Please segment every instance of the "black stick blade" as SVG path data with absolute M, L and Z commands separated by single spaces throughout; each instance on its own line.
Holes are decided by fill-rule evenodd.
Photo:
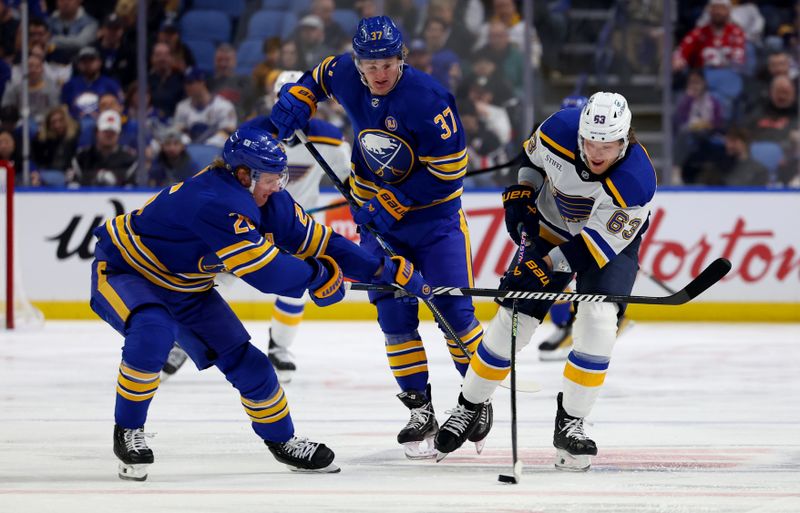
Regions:
M 500 474 L 499 476 L 498 474 L 498 481 L 505 484 L 518 484 L 518 481 L 516 477 L 517 476 Z
M 724 258 L 719 258 L 714 261 L 705 269 L 690 283 L 686 286 L 685 291 L 688 297 L 687 301 L 695 298 L 723 278 L 731 270 L 732 266 L 731 262 Z

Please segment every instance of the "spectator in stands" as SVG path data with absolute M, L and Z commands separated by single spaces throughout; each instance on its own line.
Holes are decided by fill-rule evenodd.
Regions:
M 52 43 L 50 30 L 46 21 L 39 18 L 31 18 L 29 22 L 29 37 L 28 35 L 29 48 L 36 46 L 41 46 L 45 51 L 44 61 L 61 65 L 71 65 L 73 61 L 73 53 L 57 46 Z M 17 51 L 15 59 L 18 61 L 21 56 L 21 52 Z M 21 44 L 21 38 L 18 38 L 18 43 Z
M 395 21 L 402 33 L 411 36 L 415 34 L 419 25 L 421 24 L 419 11 L 414 0 L 386 0 L 384 3 L 385 14 Z
M 43 62 L 43 71 L 45 79 L 53 83 L 60 90 L 63 86 L 72 76 L 72 65 L 65 65 L 54 62 L 47 61 L 47 54 L 43 46 L 38 45 L 31 45 L 29 49 L 29 56 L 38 56 Z M 22 67 L 20 62 L 13 66 L 10 83 L 20 84 L 22 80 Z
M 237 116 L 233 104 L 219 95 L 215 95 L 210 92 L 206 84 L 206 74 L 201 70 L 189 68 L 185 76 L 185 89 L 187 98 L 181 101 L 177 106 L 174 121 L 176 127 L 188 135 L 192 143 L 212 145 L 222 147 L 230 133 L 234 131 L 237 125 Z
M 466 93 L 473 82 L 489 90 L 496 104 L 506 108 L 512 108 L 516 107 L 517 101 L 514 95 L 514 91 L 510 84 L 506 81 L 505 77 L 498 68 L 498 64 L 493 60 L 489 54 L 483 52 L 479 52 L 474 55 L 472 59 L 472 73 L 465 80 L 466 88 L 462 88 L 462 93 Z M 461 97 L 466 94 L 460 94 Z
M 323 22 L 317 15 L 310 14 L 303 17 L 298 23 L 295 38 L 300 59 L 302 63 L 301 67 L 295 69 L 304 69 L 313 64 L 320 62 L 327 56 L 334 54 L 334 50 L 325 44 L 325 30 Z
M 427 49 L 431 55 L 431 75 L 443 86 L 450 91 L 455 91 L 461 76 L 460 60 L 457 54 L 451 50 L 445 47 L 447 40 L 447 33 L 448 29 L 446 24 L 441 18 L 430 18 L 426 21 L 423 36 Z
M 292 39 L 286 41 L 281 45 L 278 69 L 282 70 L 305 69 L 305 64 L 302 62 L 297 43 Z M 266 92 L 269 92 L 268 87 Z
M 466 59 L 470 54 L 474 43 L 475 37 L 466 27 L 462 21 L 456 18 L 455 11 L 457 0 L 430 0 L 428 7 L 428 20 L 435 18 L 441 20 L 444 25 L 445 32 L 443 36 L 444 41 L 443 48 L 450 50 L 456 54 L 461 59 Z
M 28 59 L 28 73 L 29 99 L 30 115 L 37 124 L 41 123 L 49 110 L 59 104 L 59 97 L 60 91 L 57 85 L 47 78 L 44 73 L 44 62 L 39 54 L 31 54 Z M 7 88 L 2 97 L 2 105 L 22 105 L 22 98 L 23 88 L 21 83 L 16 83 Z
M 459 115 L 466 134 L 468 158 L 469 157 L 468 171 L 492 166 L 506 161 L 506 153 L 498 137 L 493 131 L 489 130 L 479 116 L 475 107 L 471 102 L 460 102 L 459 107 Z M 465 186 L 472 187 L 491 187 L 499 185 L 496 173 L 488 173 L 471 177 L 465 177 Z
M 673 71 L 682 72 L 688 68 L 717 67 L 726 67 L 741 68 L 745 63 L 745 36 L 743 30 L 730 20 L 730 0 L 710 0 L 708 4 L 709 16 L 709 23 L 694 29 L 686 35 L 673 53 L 672 60 Z
M 431 55 L 427 48 L 427 46 L 423 40 L 415 39 L 409 45 L 409 50 L 406 61 L 409 66 L 429 74 L 432 74 L 432 68 Z
M 745 35 L 746 39 L 757 46 L 761 46 L 763 42 L 763 36 L 765 21 L 763 16 L 756 5 L 752 2 L 737 0 L 731 0 L 733 5 L 729 7 L 730 11 L 730 20 L 741 28 Z M 697 21 L 696 26 L 700 27 L 709 23 L 713 2 L 708 3 L 703 13 Z
M 87 47 L 95 40 L 98 27 L 97 20 L 87 14 L 82 5 L 82 0 L 56 0 L 57 10 L 53 12 L 49 19 L 49 28 L 52 35 L 51 42 L 55 45 L 56 49 L 63 50 L 70 58 L 74 56 L 83 48 Z
M 138 136 L 136 123 L 125 114 L 123 104 L 116 95 L 110 94 L 103 94 L 98 101 L 98 111 L 101 112 L 112 110 L 116 112 L 120 115 L 121 127 L 119 142 L 121 146 L 133 149 L 137 148 L 137 140 Z
M 187 68 L 196 67 L 196 61 L 191 50 L 180 38 L 179 28 L 174 19 L 167 19 L 161 26 L 157 36 L 157 42 L 167 44 L 173 58 L 172 65 L 178 73 L 183 74 Z
M 13 171 L 15 175 L 22 169 L 19 157 L 19 153 L 16 148 L 16 142 L 13 134 L 11 131 L 4 129 L 0 129 L 0 168 L 9 168 Z
M 280 68 L 281 46 L 281 40 L 277 37 L 264 39 L 263 48 L 264 59 L 258 64 L 254 68 L 252 72 L 252 83 L 256 97 L 261 97 L 269 91 L 266 87 L 266 79 L 268 74 L 273 71 Z M 284 69 L 298 69 L 290 67 Z
M 502 74 L 505 80 L 517 93 L 521 94 L 523 86 L 523 56 L 519 49 L 511 43 L 508 31 L 503 23 L 499 21 L 491 21 L 488 26 L 488 43 L 476 52 L 481 54 L 481 58 L 487 59 L 495 63 L 498 69 Z
M 723 115 L 721 103 L 708 92 L 705 80 L 702 73 L 696 70 L 689 73 L 685 92 L 679 98 L 676 105 L 673 124 L 675 131 L 675 164 L 681 166 L 706 151 L 713 135 L 722 133 L 723 127 Z
M 148 83 L 153 105 L 159 112 L 161 118 L 171 118 L 179 101 L 184 97 L 184 90 L 183 75 L 177 72 L 173 64 L 173 58 L 169 46 L 165 43 L 156 43 L 152 51 L 150 73 L 148 77 Z
M 78 133 L 78 123 L 70 116 L 66 106 L 60 105 L 48 111 L 36 137 L 32 141 L 32 158 L 38 168 L 43 169 L 67 171 L 77 151 Z
M 135 51 L 124 40 L 124 26 L 120 17 L 114 13 L 106 17 L 98 33 L 98 37 L 94 45 L 101 57 L 102 69 L 104 74 L 118 81 L 124 89 L 136 78 L 136 58 Z
M 0 99 L 5 94 L 5 90 L 11 79 L 11 69 L 4 59 L 3 60 L 2 52 L 0 49 Z
M 137 159 L 133 151 L 119 146 L 119 136 L 121 129 L 121 122 L 120 115 L 115 111 L 104 111 L 98 116 L 95 143 L 90 147 L 80 150 L 75 157 L 67 174 L 67 181 L 72 186 L 133 186 L 136 182 Z
M 107 93 L 113 94 L 121 98 L 121 87 L 117 81 L 101 74 L 102 65 L 98 51 L 92 46 L 85 46 L 78 54 L 77 70 L 79 74 L 71 78 L 63 87 L 61 93 L 61 102 L 69 106 L 71 115 L 77 119 L 86 116 L 94 116 L 98 111 L 98 100 L 101 95 Z
M 222 43 L 216 48 L 214 63 L 214 74 L 208 79 L 208 87 L 211 92 L 225 98 L 235 105 L 238 118 L 243 119 L 252 112 L 255 96 L 248 76 L 240 75 L 236 73 L 237 60 L 236 49 L 228 43 Z
M 324 27 L 324 45 L 334 50 L 333 53 L 337 53 L 347 47 L 350 43 L 351 35 L 333 18 L 333 14 L 336 7 L 334 0 L 313 0 L 310 7 L 310 14 L 317 16 L 322 20 Z
M 18 27 L 20 23 L 19 19 L 15 16 L 13 11 L 8 4 L 8 0 L 0 0 L 0 54 L 8 59 L 15 54 L 15 40 Z
M 491 131 L 498 139 L 501 145 L 506 145 L 511 141 L 512 133 L 512 126 L 510 117 L 506 109 L 498 105 L 494 99 L 492 91 L 477 81 L 470 84 L 468 90 L 468 101 L 473 105 L 479 119 L 489 131 Z M 467 102 L 459 102 L 460 105 Z
M 525 47 L 524 26 L 524 22 L 514 0 L 493 0 L 493 16 L 482 25 L 477 41 L 473 48 L 479 48 L 485 45 L 488 41 L 490 23 L 494 21 L 501 21 L 507 28 L 511 43 L 515 45 L 522 51 Z M 538 35 L 534 27 L 531 27 L 532 39 L 530 51 L 533 66 L 538 69 L 541 60 L 542 50 Z
M 790 132 L 798 129 L 798 122 L 797 99 L 795 83 L 786 75 L 774 77 L 770 85 L 768 100 L 764 101 L 760 107 L 747 118 L 746 124 L 752 131 L 752 140 L 757 141 L 769 141 L 778 143 L 784 146 L 784 150 L 788 150 Z
M 800 188 L 800 131 L 794 129 L 790 134 L 790 146 L 789 151 L 785 154 L 786 158 L 779 164 L 776 174 L 776 182 L 786 187 Z
M 698 183 L 709 185 L 748 186 L 764 186 L 768 184 L 769 178 L 768 170 L 761 164 L 750 157 L 750 134 L 745 128 L 733 127 L 725 135 L 725 152 L 721 159 L 706 165 L 705 170 L 699 178 Z
M 188 139 L 185 135 L 175 128 L 169 128 L 159 137 L 161 149 L 155 158 L 148 174 L 148 186 L 159 187 L 186 180 L 202 169 L 191 157 L 186 150 L 186 143 Z
M 361 19 L 375 16 L 379 15 L 377 6 L 375 0 L 354 0 L 354 9 L 357 14 Z

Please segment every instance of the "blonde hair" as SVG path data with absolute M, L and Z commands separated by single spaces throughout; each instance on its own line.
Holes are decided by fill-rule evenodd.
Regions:
M 46 114 L 44 122 L 41 127 L 37 136 L 40 141 L 45 141 L 48 139 L 55 138 L 55 134 L 51 133 L 48 126 L 53 115 L 60 113 L 64 116 L 64 121 L 66 126 L 65 139 L 71 139 L 77 137 L 79 130 L 78 124 L 69 113 L 67 106 L 62 104 L 50 109 Z

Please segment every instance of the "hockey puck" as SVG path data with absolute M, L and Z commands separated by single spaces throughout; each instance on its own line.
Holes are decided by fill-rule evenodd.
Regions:
M 500 474 L 499 476 L 498 474 L 498 481 L 502 483 L 511 484 L 518 484 L 518 481 L 516 477 L 517 476 Z

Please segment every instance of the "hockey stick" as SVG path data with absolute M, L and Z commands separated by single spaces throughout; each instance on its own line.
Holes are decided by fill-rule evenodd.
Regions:
M 305 211 L 307 214 L 312 215 L 316 213 L 334 209 L 348 205 L 347 200 L 338 202 L 323 206 L 312 208 Z
M 308 150 L 340 193 L 344 196 L 345 200 L 353 207 L 357 206 L 344 185 L 321 154 L 311 142 L 309 142 L 304 132 L 298 129 L 295 134 Z M 420 298 L 429 309 L 440 326 L 461 350 L 467 360 L 471 360 L 471 354 L 452 327 L 431 300 Z M 385 252 L 391 256 L 398 255 L 383 239 L 371 225 L 365 223 L 364 228 L 372 234 Z M 368 290 L 394 292 L 401 290 L 393 286 L 385 286 L 375 285 L 376 289 L 361 289 Z M 526 385 L 524 391 L 533 393 L 542 390 L 536 382 Z M 500 386 L 508 387 L 504 381 Z M 345 282 L 346 289 L 350 282 Z M 520 391 L 524 390 L 521 385 Z M 357 287 L 352 290 L 359 290 Z
M 512 303 L 510 352 L 510 389 L 511 423 L 512 461 L 513 475 L 499 474 L 497 481 L 510 484 L 518 484 L 521 479 L 522 469 L 522 461 L 518 459 L 517 432 L 516 387 L 516 343 L 518 331 L 519 314 L 518 313 L 518 299 L 513 299 Z M 526 240 L 526 234 L 523 230 L 521 234 L 521 239 L 519 247 L 517 263 L 520 264 L 524 257 L 524 251 Z
M 663 290 L 669 294 L 674 294 L 677 292 L 665 283 L 656 277 L 652 274 L 640 267 L 638 272 L 645 276 L 649 279 L 655 284 Z
M 688 283 L 685 287 L 671 295 L 662 297 L 625 295 L 573 293 L 565 292 L 546 292 L 512 291 L 478 288 L 438 287 L 432 287 L 433 295 L 469 296 L 474 297 L 487 297 L 503 299 L 514 299 L 581 302 L 603 302 L 656 305 L 682 305 L 692 300 L 723 278 L 731 270 L 731 264 L 726 258 L 718 258 L 706 267 L 698 276 Z M 352 290 L 365 291 L 393 291 L 397 294 L 405 295 L 405 292 L 391 285 L 378 285 L 359 283 L 345 283 L 346 287 Z

